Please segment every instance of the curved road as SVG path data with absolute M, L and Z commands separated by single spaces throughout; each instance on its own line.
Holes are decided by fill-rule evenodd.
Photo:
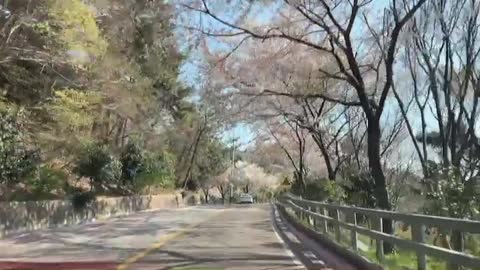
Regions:
M 114 218 L 87 224 L 37 231 L 9 237 L 0 241 L 0 269 L 114 269 L 118 270 L 135 269 L 161 269 L 218 270 L 223 269 L 236 270 L 326 269 L 351 270 L 355 269 L 344 261 L 301 234 L 280 218 L 274 208 L 267 204 L 230 207 L 195 207 L 138 213 L 130 216 Z

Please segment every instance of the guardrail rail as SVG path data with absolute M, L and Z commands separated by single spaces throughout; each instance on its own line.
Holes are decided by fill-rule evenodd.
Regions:
M 476 270 L 480 269 L 480 258 L 469 254 L 439 247 L 426 243 L 426 227 L 433 227 L 440 228 L 443 230 L 452 230 L 464 233 L 480 234 L 480 222 L 477 221 L 443 217 L 403 213 L 373 209 L 331 204 L 303 199 L 290 194 L 280 197 L 277 203 L 281 206 L 292 210 L 300 216 L 312 221 L 315 230 L 327 234 L 329 229 L 328 223 L 333 224 L 335 235 L 335 241 L 341 242 L 341 228 L 349 230 L 350 234 L 351 247 L 354 252 L 358 252 L 358 234 L 363 234 L 375 240 L 376 244 L 376 254 L 379 261 L 381 262 L 385 259 L 383 242 L 386 242 L 404 249 L 416 252 L 418 270 L 427 270 L 427 255 L 440 258 L 450 265 L 449 269 L 465 267 Z M 385 219 L 402 222 L 411 226 L 411 239 L 404 239 L 382 232 L 382 221 Z M 357 223 L 358 216 L 366 216 L 372 221 L 373 225 L 372 229 L 361 226 Z

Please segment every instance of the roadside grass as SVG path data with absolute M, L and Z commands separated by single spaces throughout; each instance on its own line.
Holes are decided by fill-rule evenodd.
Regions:
M 387 270 L 413 270 L 417 269 L 417 258 L 415 253 L 410 251 L 402 250 L 396 250 L 394 254 L 385 255 L 385 258 L 381 263 L 378 259 L 376 255 L 376 248 L 370 244 L 371 242 L 369 237 L 364 235 L 359 235 L 359 240 L 368 245 L 368 250 L 363 250 L 359 249 L 358 252 L 360 255 L 366 258 L 370 261 L 383 266 Z M 447 270 L 446 264 L 443 260 L 433 257 L 427 256 L 427 270 Z M 375 241 L 371 243 L 375 246 Z

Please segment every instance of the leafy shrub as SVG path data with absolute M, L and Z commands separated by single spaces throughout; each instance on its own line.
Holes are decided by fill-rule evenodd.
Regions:
M 68 51 L 85 51 L 90 55 L 97 57 L 101 56 L 107 48 L 107 42 L 102 36 L 95 19 L 95 15 L 91 8 L 80 0 L 50 0 L 48 8 L 49 16 L 56 25 L 57 35 L 56 41 L 62 44 Z M 86 60 L 81 58 L 74 58 L 76 64 L 85 63 Z
M 425 214 L 464 218 L 469 217 L 467 218 L 475 217 L 480 211 L 480 195 L 478 194 L 474 185 L 474 180 L 465 181 L 459 169 L 454 167 L 443 169 L 440 165 L 434 164 L 430 164 L 430 173 L 431 177 L 424 180 L 424 183 L 428 188 L 425 194 L 427 201 L 423 209 Z
M 54 96 L 51 103 L 47 107 L 50 112 L 52 117 L 58 124 L 57 128 L 65 132 L 75 134 L 80 133 L 82 130 L 89 129 L 93 124 L 97 116 L 95 113 L 101 101 L 101 96 L 98 92 L 90 91 L 67 89 L 54 91 Z
M 341 203 L 345 201 L 345 197 L 346 197 L 344 188 L 338 183 L 328 180 L 327 179 L 324 185 L 324 190 L 326 191 L 327 197 L 327 201 L 338 203 Z
M 480 256 L 480 236 L 476 234 L 466 234 L 465 239 L 465 248 L 471 252 L 471 254 L 475 255 L 476 256 Z
M 109 184 L 117 184 L 118 182 L 121 178 L 121 173 L 122 165 L 120 161 L 116 158 L 114 156 L 110 156 L 110 160 L 103 169 L 102 172 L 104 183 Z
M 143 154 L 141 149 L 138 143 L 133 142 L 129 142 L 123 150 L 121 154 L 120 160 L 122 164 L 122 179 L 124 180 L 124 184 L 134 181 L 133 180 L 136 176 L 141 173 L 143 164 Z
M 300 181 L 294 180 L 293 180 L 290 186 L 290 192 L 297 195 L 303 195 L 305 189 L 304 184 L 303 185 Z
M 172 155 L 164 151 L 161 155 L 157 154 L 148 153 L 143 157 L 141 172 L 137 174 L 133 181 L 133 185 L 134 191 L 139 192 L 143 191 L 147 187 L 155 187 L 159 188 L 166 189 L 174 188 L 175 184 L 175 167 L 174 160 Z
M 370 208 L 375 208 L 376 206 L 375 185 L 374 181 L 369 172 L 359 172 L 354 169 L 345 171 L 343 178 L 341 182 L 341 186 L 345 193 L 344 199 L 347 204 Z
M 310 200 L 321 201 L 326 201 L 339 203 L 344 200 L 344 192 L 342 187 L 338 184 L 325 178 L 316 178 L 312 179 L 306 179 L 305 187 L 305 191 L 300 194 L 297 190 L 296 194 Z
M 121 163 L 110 154 L 107 146 L 97 143 L 87 143 L 82 150 L 77 159 L 74 171 L 76 173 L 80 176 L 87 177 L 91 180 L 93 187 L 98 187 L 107 184 L 115 183 L 121 176 Z
M 34 177 L 31 178 L 28 183 L 29 186 L 35 194 L 41 194 L 50 193 L 56 190 L 63 190 L 67 181 L 67 175 L 64 171 L 57 169 L 51 168 L 47 166 L 40 166 L 38 170 Z
M 143 172 L 137 175 L 135 179 L 134 189 L 136 192 L 140 192 L 144 190 L 144 189 L 148 187 L 152 187 L 164 189 L 171 189 L 175 187 L 175 184 L 164 172 L 160 171 L 155 171 L 157 172 L 146 173 L 148 172 Z
M 19 180 L 32 172 L 35 167 L 34 164 L 37 159 L 37 153 L 34 151 L 29 151 L 26 146 L 26 138 L 23 127 L 24 115 L 22 111 L 4 110 L 0 110 L 0 183 L 7 184 L 13 184 L 18 183 Z

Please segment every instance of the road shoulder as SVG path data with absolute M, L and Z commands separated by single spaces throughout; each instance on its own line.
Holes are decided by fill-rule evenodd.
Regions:
M 272 210 L 274 217 L 273 223 L 278 229 L 279 234 L 290 249 L 295 255 L 305 266 L 309 270 L 327 269 L 344 270 L 355 270 L 359 269 L 366 270 L 363 268 L 358 268 L 357 266 L 320 243 L 300 230 L 286 218 L 284 213 L 278 209 L 276 205 L 272 205 Z

